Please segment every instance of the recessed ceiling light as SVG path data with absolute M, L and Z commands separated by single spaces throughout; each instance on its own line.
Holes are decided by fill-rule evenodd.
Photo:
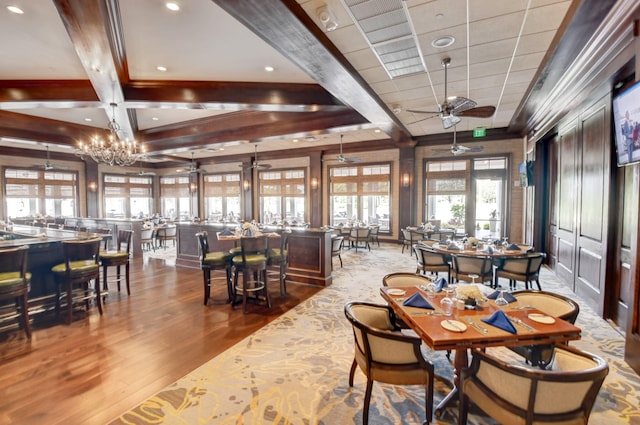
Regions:
M 308 136 L 304 137 L 304 140 L 308 142 L 312 142 L 317 140 L 318 139 L 314 136 Z
M 154 121 L 158 121 L 160 119 L 157 117 L 152 117 L 153 122 Z
M 92 122 L 92 119 L 87 117 L 88 118 L 84 118 L 84 121 L 87 122 Z
M 447 35 L 438 38 L 432 41 L 432 46 L 436 48 L 443 48 L 451 46 L 455 41 L 455 37 Z
M 11 12 L 15 14 L 24 14 L 24 11 L 18 7 L 16 6 L 7 6 L 7 9 Z
M 269 72 L 273 72 L 274 71 L 274 67 L 270 66 L 265 66 L 265 71 Z
M 224 148 L 222 147 L 217 149 L 220 151 L 224 151 Z
M 379 133 L 382 131 L 380 129 L 376 129 L 375 128 L 374 133 Z
M 167 2 L 165 5 L 167 9 L 171 10 L 172 11 L 179 11 L 180 9 L 180 7 L 178 3 L 174 2 Z
M 166 72 L 167 70 L 168 69 L 164 66 L 157 66 L 156 69 L 161 72 Z
M 294 143 L 298 143 L 299 141 L 299 139 L 293 139 L 292 142 Z

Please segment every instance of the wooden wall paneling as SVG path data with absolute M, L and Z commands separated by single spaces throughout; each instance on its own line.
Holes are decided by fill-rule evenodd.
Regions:
M 606 96 L 598 101 L 584 113 L 581 119 L 581 165 L 580 170 L 577 245 L 577 261 L 575 273 L 574 292 L 590 300 L 599 313 L 603 315 L 605 300 L 605 281 L 607 269 L 607 255 L 610 201 L 610 166 L 611 160 L 610 97 Z M 609 286 L 613 286 L 613 281 Z
M 616 220 L 616 236 L 613 240 L 611 252 L 613 271 L 611 275 L 618 284 L 612 290 L 611 296 L 612 304 L 609 312 L 605 312 L 620 328 L 626 331 L 631 307 L 633 300 L 633 277 L 631 271 L 634 260 L 632 248 L 633 221 L 638 219 L 634 206 L 638 205 L 638 193 L 634 185 L 634 174 L 637 166 L 627 166 L 616 169 L 613 175 L 617 177 L 612 186 L 617 193 L 615 209 L 617 216 L 612 218 Z
M 309 167 L 308 186 L 310 193 L 308 197 L 309 201 L 309 214 L 308 216 L 312 227 L 318 227 L 322 226 L 323 199 L 322 192 L 325 186 L 322 180 L 322 152 L 312 152 L 309 156 L 310 163 Z
M 398 198 L 399 206 L 399 214 L 398 221 L 400 229 L 415 225 L 418 212 L 418 207 L 414 205 L 416 197 L 415 194 L 416 187 L 415 180 L 415 147 L 401 147 L 399 150 L 399 184 L 394 186 L 399 188 Z M 402 183 L 404 175 L 408 175 L 409 185 L 405 187 Z
M 558 252 L 556 267 L 556 272 L 573 290 L 574 274 L 574 264 L 576 240 L 577 199 L 578 191 L 578 176 L 580 152 L 580 145 L 578 141 L 579 129 L 575 121 L 560 132 L 560 140 L 558 152 L 558 196 L 557 200 L 558 208 L 557 236 Z
M 549 138 L 546 142 L 549 148 L 549 152 L 547 157 L 548 165 L 548 181 L 545 188 L 549 196 L 546 205 L 547 220 L 549 224 L 546 230 L 547 234 L 546 236 L 547 242 L 546 246 L 547 260 L 548 264 L 552 270 L 556 271 L 558 251 L 558 237 L 557 233 L 558 223 L 558 204 L 559 180 L 558 173 L 560 136 L 556 135 Z

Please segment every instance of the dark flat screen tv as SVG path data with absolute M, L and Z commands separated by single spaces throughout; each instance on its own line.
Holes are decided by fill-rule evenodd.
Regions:
M 640 82 L 637 82 L 628 88 L 615 95 L 613 99 L 613 115 L 615 132 L 614 136 L 616 152 L 616 157 L 618 166 L 622 166 L 640 162 Z

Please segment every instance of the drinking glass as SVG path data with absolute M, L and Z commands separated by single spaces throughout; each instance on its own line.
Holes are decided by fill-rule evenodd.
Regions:
M 430 298 L 434 298 L 436 293 L 436 286 L 434 281 L 432 281 L 426 285 L 424 285 L 421 287 L 426 293 L 429 299 Z
M 499 306 L 504 306 L 508 305 L 508 301 L 506 300 L 504 296 L 505 294 L 505 290 L 503 289 L 501 290 L 500 290 L 499 294 L 495 301 L 495 304 Z
M 449 288 L 445 288 L 445 297 L 440 301 L 440 305 L 442 312 L 445 316 L 451 316 L 453 312 L 453 303 L 454 303 L 453 299 L 449 296 L 451 292 Z

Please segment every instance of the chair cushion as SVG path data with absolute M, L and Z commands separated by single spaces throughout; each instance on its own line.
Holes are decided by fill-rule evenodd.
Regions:
M 216 265 L 222 265 L 226 264 L 231 257 L 230 253 L 221 252 L 217 251 L 218 252 L 208 252 L 203 260 L 203 264 Z
M 283 258 L 283 252 L 284 254 L 285 259 L 286 258 L 288 254 L 288 250 L 284 250 L 282 253 L 280 248 L 272 248 L 274 249 L 269 249 L 268 254 L 268 258 L 271 260 L 278 260 L 282 258 Z
M 18 284 L 22 284 L 24 281 L 20 276 L 20 272 L 5 272 L 0 274 L 0 286 L 6 287 Z M 27 281 L 31 279 L 31 273 L 26 273 L 25 277 Z
M 70 275 L 79 275 L 87 273 L 92 271 L 99 270 L 99 265 L 93 260 L 79 260 L 70 262 Z M 60 263 L 55 266 L 51 269 L 54 273 L 62 275 L 66 273 L 66 263 Z
M 130 254 L 126 251 L 101 251 L 100 254 L 100 258 L 103 259 L 117 259 L 128 258 Z
M 245 256 L 246 260 L 246 264 L 250 266 L 256 265 L 260 265 L 267 262 L 267 257 L 261 254 L 251 254 Z M 233 265 L 243 265 L 243 260 L 242 255 L 237 255 L 232 259 Z
M 236 247 L 229 249 L 229 253 L 233 255 L 236 255 L 241 253 L 242 249 L 239 245 L 238 247 Z

